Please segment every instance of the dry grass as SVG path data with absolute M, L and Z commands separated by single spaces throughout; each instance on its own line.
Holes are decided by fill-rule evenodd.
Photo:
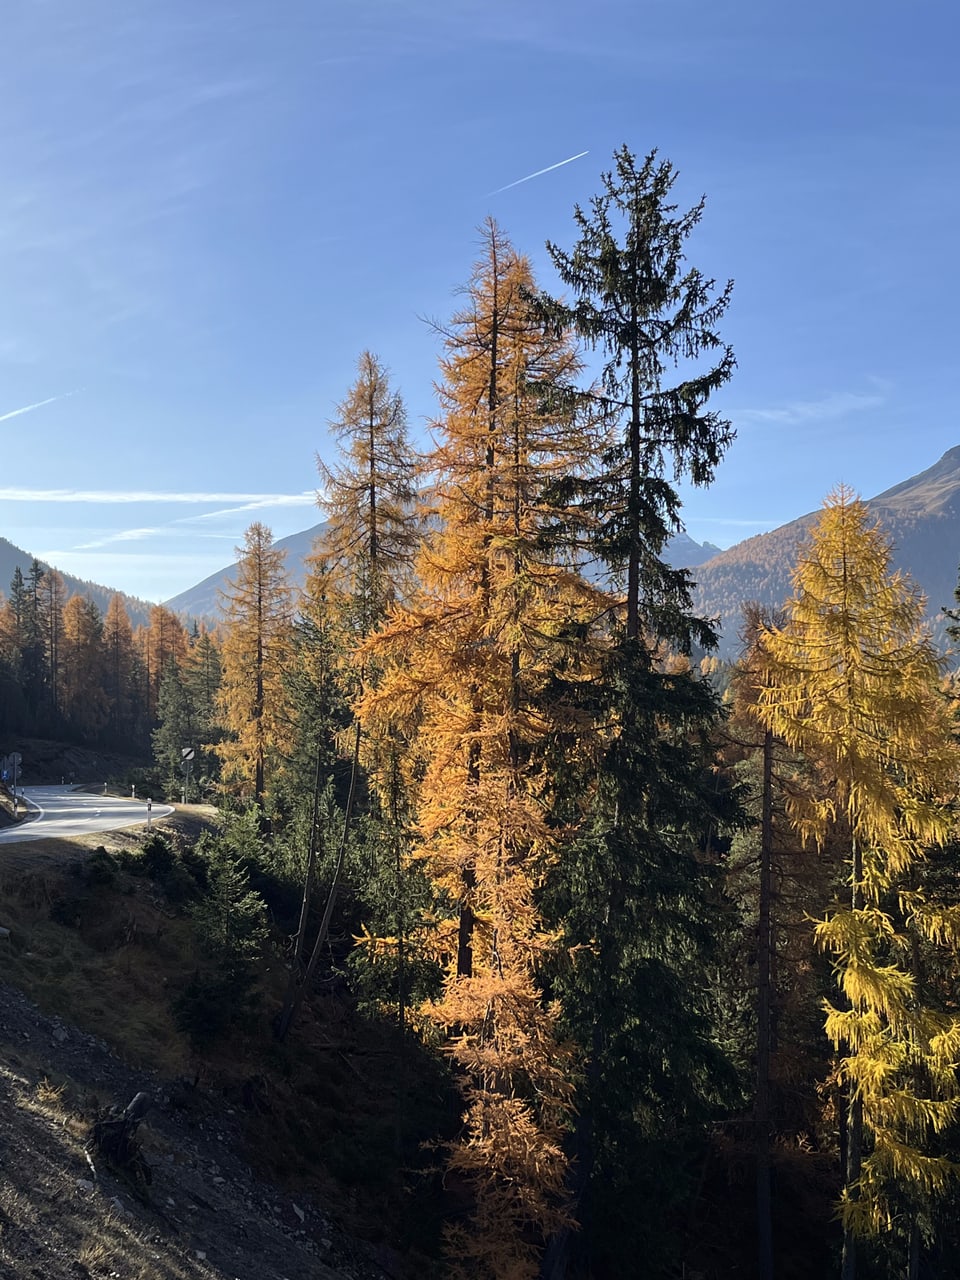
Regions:
M 99 1269 L 106 1269 L 112 1262 L 112 1253 L 102 1237 L 92 1236 L 85 1239 L 81 1244 L 77 1254 L 77 1261 L 88 1270 L 94 1272 Z
M 69 873 L 45 868 L 25 874 L 7 872 L 0 880 L 0 913 L 12 937 L 0 947 L 0 978 L 23 990 L 46 1012 L 61 1015 L 116 1047 L 129 1062 L 175 1076 L 190 1064 L 190 1048 L 172 1018 L 170 994 L 189 978 L 195 964 L 194 936 L 188 920 L 171 916 L 148 881 L 130 876 L 109 892 L 84 891 L 81 882 Z

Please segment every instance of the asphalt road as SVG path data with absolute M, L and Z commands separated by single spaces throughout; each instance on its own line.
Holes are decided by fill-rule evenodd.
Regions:
M 107 796 L 99 796 L 75 790 L 68 786 L 26 787 L 23 792 L 31 816 L 27 820 L 10 827 L 0 828 L 0 843 L 17 843 L 34 839 L 66 838 L 146 824 L 149 816 L 151 821 L 168 815 L 174 811 L 172 806 L 154 803 L 148 815 L 147 801 Z

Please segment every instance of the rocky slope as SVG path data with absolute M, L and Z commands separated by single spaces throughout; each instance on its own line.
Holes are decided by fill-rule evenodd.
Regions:
M 372 1247 L 353 1242 L 336 1229 L 320 1206 L 303 1196 L 294 1198 L 257 1177 L 240 1155 L 243 1100 L 234 1105 L 188 1080 L 167 1081 L 124 1065 L 103 1042 L 41 1011 L 17 990 L 0 982 L 0 1141 L 4 1155 L 0 1168 L 0 1280 L 90 1280 L 101 1277 L 146 1280 L 384 1280 L 396 1273 L 374 1260 Z M 152 1105 L 137 1134 L 149 1172 L 149 1185 L 137 1186 L 84 1147 L 93 1119 L 108 1104 L 126 1105 L 139 1091 L 147 1092 Z

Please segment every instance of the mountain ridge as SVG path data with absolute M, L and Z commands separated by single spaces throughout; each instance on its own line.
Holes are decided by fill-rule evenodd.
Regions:
M 106 614 L 112 595 L 119 595 L 129 616 L 132 626 L 149 625 L 150 603 L 104 585 L 79 578 L 57 569 L 64 582 L 68 596 L 80 595 L 94 601 L 102 614 Z M 47 572 L 55 567 L 23 550 L 5 538 L 0 537 L 0 592 L 8 596 L 10 584 L 18 567 L 26 577 L 35 557 Z
M 960 445 L 947 450 L 935 464 L 864 501 L 893 544 L 892 567 L 910 574 L 927 597 L 927 615 L 937 638 L 942 639 L 944 628 L 943 607 L 953 605 L 960 559 Z M 697 567 L 694 603 L 701 615 L 720 620 L 721 654 L 729 658 L 736 652 L 738 627 L 743 604 L 752 600 L 769 607 L 780 607 L 791 593 L 791 575 L 801 546 L 819 512 L 810 512 L 766 533 L 755 535 L 721 552 Z

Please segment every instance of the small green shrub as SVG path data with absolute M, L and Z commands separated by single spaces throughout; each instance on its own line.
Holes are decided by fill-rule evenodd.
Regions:
M 182 905 L 196 899 L 205 886 L 204 864 L 193 852 L 188 857 L 177 850 L 165 836 L 155 832 L 144 842 L 141 862 L 145 873 L 161 887 L 169 902 L 175 905 Z
M 185 989 L 174 999 L 174 1016 L 180 1029 L 189 1035 L 196 1048 L 206 1047 L 246 1021 L 253 1007 L 258 968 L 267 931 L 263 899 L 250 888 L 249 878 L 238 857 L 223 840 L 205 840 L 200 851 L 205 857 L 206 888 L 188 908 L 196 923 L 199 943 L 208 964 L 197 970 Z
M 119 862 L 101 845 L 90 856 L 82 866 L 82 877 L 87 885 L 99 887 L 113 886 L 116 882 L 119 871 Z
M 179 1029 L 188 1035 L 194 1048 L 202 1050 L 226 1036 L 230 1031 L 248 1020 L 253 1008 L 252 990 L 253 974 L 215 969 L 205 971 L 197 970 L 185 988 L 175 998 L 173 1004 L 174 1019 Z

